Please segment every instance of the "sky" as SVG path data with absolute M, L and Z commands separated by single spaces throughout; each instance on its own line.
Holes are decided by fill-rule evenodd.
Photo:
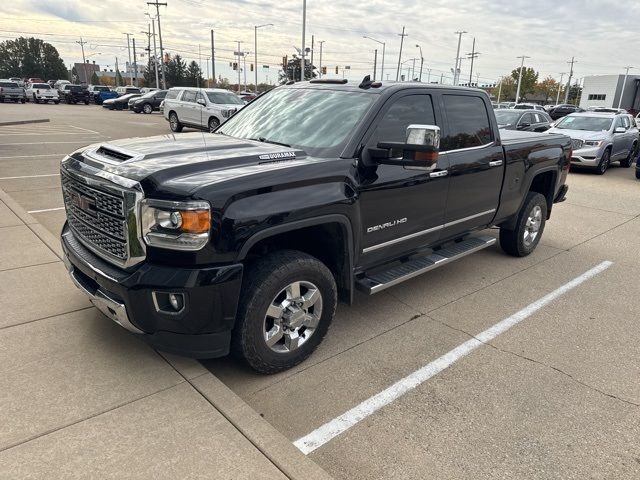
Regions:
M 568 61 L 575 56 L 574 80 L 590 75 L 624 73 L 626 66 L 635 66 L 631 73 L 640 74 L 638 22 L 640 15 L 640 2 L 603 0 L 440 0 L 418 1 L 414 0 L 339 2 L 307 0 L 306 47 L 311 48 L 314 35 L 314 65 L 319 66 L 320 41 L 323 41 L 322 65 L 327 67 L 327 77 L 360 80 L 367 74 L 373 74 L 374 50 L 378 48 L 377 75 L 379 79 L 383 45 L 362 37 L 367 36 L 385 43 L 384 79 L 396 80 L 402 28 L 406 31 L 401 60 L 404 74 L 415 64 L 415 77 L 419 76 L 421 46 L 424 58 L 422 80 L 451 82 L 458 41 L 457 31 L 463 31 L 460 53 L 464 58 L 471 52 L 474 37 L 478 54 L 474 64 L 473 82 L 492 83 L 521 64 L 517 56 L 526 55 L 525 65 L 538 71 L 541 79 L 551 76 L 559 80 L 561 72 L 569 72 Z M 259 82 L 276 82 L 283 55 L 291 57 L 302 44 L 302 0 L 163 0 L 169 5 L 159 7 L 164 51 L 180 54 L 187 61 L 199 61 L 206 77 L 211 52 L 210 29 L 215 30 L 216 74 L 237 81 L 237 74 L 229 67 L 240 40 L 242 52 L 251 52 L 247 57 L 247 82 L 254 83 L 249 65 L 254 61 L 254 25 L 270 24 L 258 30 L 258 64 Z M 146 57 L 140 57 L 147 45 L 148 14 L 155 15 L 156 8 L 147 5 L 145 0 L 11 0 L 0 3 L 0 41 L 21 36 L 39 37 L 55 46 L 67 65 L 82 61 L 79 37 L 86 41 L 85 54 L 104 68 L 114 69 L 116 58 L 121 66 L 128 58 L 126 32 L 135 38 L 139 62 L 146 63 Z M 462 60 L 461 83 L 469 80 L 470 60 Z

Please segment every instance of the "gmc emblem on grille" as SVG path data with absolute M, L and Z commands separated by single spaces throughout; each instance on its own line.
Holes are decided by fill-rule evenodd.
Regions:
M 92 215 L 96 214 L 95 208 L 96 206 L 96 200 L 93 198 L 81 195 L 81 194 L 71 191 L 69 194 L 70 203 L 82 210 Z

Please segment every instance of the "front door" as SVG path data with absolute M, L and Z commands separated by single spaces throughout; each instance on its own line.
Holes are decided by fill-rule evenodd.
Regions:
M 379 165 L 371 167 L 359 166 L 359 190 L 361 222 L 362 227 L 360 252 L 362 259 L 360 263 L 365 265 L 400 255 L 411 250 L 436 243 L 440 239 L 449 179 L 445 176 L 437 176 L 437 172 L 447 169 L 447 158 L 441 158 L 433 168 L 429 170 L 390 165 Z M 438 125 L 441 121 L 434 111 L 432 95 L 405 91 L 392 96 L 385 104 L 364 139 L 365 147 L 374 147 L 380 142 L 405 142 L 407 126 L 415 124 Z M 392 151 L 392 157 L 400 156 L 401 152 Z
M 447 157 L 449 164 L 449 186 L 443 233 L 443 238 L 451 238 L 477 227 L 489 224 L 494 217 L 498 207 L 504 171 L 504 155 L 502 147 L 494 136 L 486 103 L 483 98 L 472 93 L 442 94 L 441 106 L 446 116 L 446 123 L 441 140 L 441 157 Z

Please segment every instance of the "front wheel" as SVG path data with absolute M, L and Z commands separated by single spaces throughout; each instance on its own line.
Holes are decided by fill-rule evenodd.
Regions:
M 317 347 L 324 337 L 334 316 L 337 300 L 337 292 L 334 277 L 328 268 L 316 258 L 298 251 L 282 250 L 268 255 L 260 259 L 246 271 L 242 294 L 238 310 L 237 322 L 232 335 L 232 351 L 259 373 L 274 373 L 291 368 L 306 359 Z
M 503 228 L 500 229 L 500 244 L 503 250 L 510 255 L 518 257 L 523 257 L 528 255 L 533 252 L 539 242 L 545 228 L 547 212 L 547 203 L 545 198 L 542 194 L 535 192 L 529 192 L 521 209 L 518 215 L 514 231 Z
M 39 102 L 38 98 L 35 95 L 34 93 L 33 98 L 34 103 L 38 104 Z
M 638 147 L 636 142 L 634 142 L 630 151 L 628 155 L 625 159 L 620 161 L 620 163 L 621 167 L 625 168 L 629 168 L 632 164 L 635 157 L 637 153 L 637 149 Z
M 599 175 L 603 175 L 607 170 L 610 164 L 611 150 L 607 148 L 603 154 L 601 159 L 597 167 L 596 173 Z
M 213 132 L 220 126 L 220 122 L 217 118 L 213 117 L 211 118 L 210 118 L 208 123 L 209 131 L 210 132 L 212 133 Z
M 54 100 L 54 104 L 56 104 L 56 105 L 60 103 L 60 101 L 58 100 Z
M 144 105 L 142 111 L 146 114 L 150 114 L 153 112 L 153 108 L 152 105 L 147 103 L 147 104 Z
M 180 122 L 176 113 L 172 112 L 169 116 L 169 120 L 170 128 L 173 132 L 180 132 L 183 130 L 183 126 Z

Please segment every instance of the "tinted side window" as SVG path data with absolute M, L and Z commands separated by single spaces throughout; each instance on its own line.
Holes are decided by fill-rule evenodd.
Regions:
M 630 123 L 628 118 L 627 116 L 623 116 L 622 119 L 623 126 L 628 129 L 630 127 Z
M 526 123 L 531 124 L 535 123 L 535 119 L 533 114 L 531 113 L 527 113 L 523 115 L 519 123 L 521 124 Z
M 491 143 L 493 139 L 488 113 L 484 102 L 481 97 L 456 95 L 444 95 L 443 97 L 448 126 L 448 132 L 446 136 L 441 139 L 441 151 L 475 147 Z
M 184 94 L 183 92 L 182 101 L 191 102 L 195 102 L 196 98 L 196 93 L 192 91 L 185 91 Z
M 153 96 L 158 99 L 163 99 L 167 96 L 167 92 L 162 91 L 157 93 Z
M 406 130 L 409 125 L 416 124 L 420 124 L 435 125 L 435 120 L 432 102 L 430 95 L 409 95 L 397 99 L 386 112 L 376 128 L 369 144 L 374 146 L 379 142 L 405 142 L 406 138 Z

